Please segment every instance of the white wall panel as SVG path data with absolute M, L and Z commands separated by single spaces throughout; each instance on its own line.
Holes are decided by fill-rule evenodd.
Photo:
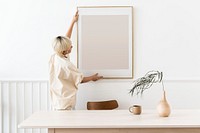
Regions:
M 20 129 L 18 128 L 18 124 L 28 117 L 33 113 L 40 110 L 49 110 L 50 108 L 48 82 L 46 81 L 0 81 L 0 95 L 1 93 L 0 102 L 1 107 L 0 110 L 1 117 L 0 126 L 0 132 L 3 133 L 46 133 L 48 129 Z

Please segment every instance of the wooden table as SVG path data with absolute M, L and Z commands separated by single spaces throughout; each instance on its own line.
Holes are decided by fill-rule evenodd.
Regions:
M 48 133 L 123 133 L 180 133 L 200 133 L 200 110 L 173 110 L 169 117 L 159 117 L 156 110 L 144 110 L 141 115 L 135 115 L 131 114 L 128 110 L 86 110 L 76 110 L 74 111 L 57 111 L 41 112 L 37 112 L 32 115 L 27 119 L 22 122 L 18 127 L 21 128 L 48 128 Z

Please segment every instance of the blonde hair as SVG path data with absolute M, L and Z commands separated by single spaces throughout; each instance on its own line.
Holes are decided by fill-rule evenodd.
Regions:
M 62 56 L 64 51 L 68 50 L 71 46 L 72 42 L 71 41 L 68 37 L 61 36 L 57 36 L 59 37 L 56 37 L 53 44 L 53 48 L 56 53 L 61 56 Z

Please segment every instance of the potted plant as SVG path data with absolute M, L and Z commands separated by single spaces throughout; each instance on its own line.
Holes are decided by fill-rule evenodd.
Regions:
M 162 82 L 163 90 L 164 92 L 164 86 L 162 81 L 163 73 L 158 71 L 150 71 L 146 73 L 145 76 L 140 78 L 133 81 L 133 85 L 132 89 L 128 92 L 133 96 L 133 94 L 140 95 L 138 94 L 142 95 L 145 90 L 149 88 L 155 83 Z
M 167 102 L 166 98 L 165 91 L 162 79 L 163 79 L 163 73 L 158 71 L 150 71 L 146 73 L 145 76 L 138 79 L 134 80 L 132 88 L 129 92 L 133 97 L 133 94 L 140 95 L 138 94 L 142 95 L 145 90 L 150 88 L 154 83 L 160 83 L 160 82 L 162 83 L 163 97 L 159 103 L 157 107 L 157 108 L 159 115 L 159 116 L 164 117 L 168 117 L 170 113 L 170 107 L 168 103 Z

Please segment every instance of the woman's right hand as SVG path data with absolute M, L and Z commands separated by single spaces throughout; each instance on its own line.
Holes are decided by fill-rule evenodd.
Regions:
M 73 22 L 77 22 L 78 21 L 78 17 L 79 17 L 78 11 L 77 10 L 74 16 L 73 21 Z

